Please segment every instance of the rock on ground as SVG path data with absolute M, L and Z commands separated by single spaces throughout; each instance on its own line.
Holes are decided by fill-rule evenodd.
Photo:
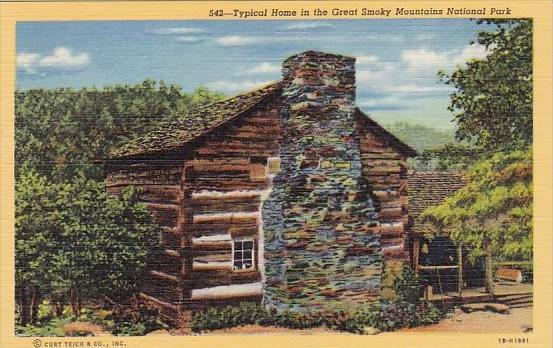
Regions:
M 467 304 L 461 305 L 460 309 L 464 312 L 469 313 L 476 311 L 490 311 L 503 314 L 509 314 L 509 306 L 504 304 L 496 303 L 471 303 Z

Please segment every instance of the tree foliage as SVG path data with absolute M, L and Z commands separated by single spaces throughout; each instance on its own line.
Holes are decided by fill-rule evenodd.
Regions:
M 489 252 L 502 258 L 531 260 L 532 256 L 532 212 L 533 206 L 532 183 L 532 155 L 531 150 L 516 150 L 518 151 L 496 153 L 493 157 L 477 162 L 467 174 L 468 184 L 454 195 L 449 197 L 440 205 L 428 208 L 420 217 L 420 223 L 426 223 L 428 228 L 437 230 L 447 234 L 455 241 L 460 241 L 472 247 L 470 256 L 475 257 L 483 255 Z
M 63 293 L 73 289 L 88 298 L 109 294 L 110 297 L 120 300 L 135 293 L 140 278 L 145 268 L 148 255 L 158 243 L 158 227 L 145 206 L 137 203 L 132 190 L 126 190 L 119 198 L 107 194 L 103 184 L 83 178 L 77 178 L 70 182 L 60 183 L 53 183 L 33 171 L 21 174 L 16 183 L 16 218 L 15 225 L 16 257 L 15 264 L 16 287 L 23 289 L 33 287 L 40 288 L 42 293 Z
M 493 27 L 493 30 L 484 30 L 478 33 L 476 41 L 487 48 L 489 53 L 485 59 L 473 59 L 449 75 L 440 73 L 441 80 L 454 88 L 449 108 L 457 125 L 456 138 L 458 142 L 425 152 L 426 160 L 437 157 L 442 167 L 468 170 L 467 176 L 468 184 L 441 204 L 426 210 L 420 217 L 420 222 L 426 223 L 429 228 L 447 234 L 453 239 L 471 247 L 471 257 L 489 254 L 506 259 L 521 259 L 528 260 L 532 258 L 532 209 L 533 205 L 532 184 L 532 21 L 524 19 L 495 19 L 478 21 Z
M 55 181 L 61 182 L 80 174 L 92 179 L 101 179 L 101 168 L 98 162 L 114 147 L 134 136 L 148 131 L 162 122 L 182 118 L 202 106 L 220 99 L 222 95 L 200 88 L 189 94 L 182 92 L 180 87 L 147 80 L 139 84 L 133 86 L 118 85 L 101 89 L 85 88 L 78 90 L 63 88 L 47 90 L 41 89 L 16 91 L 15 127 L 16 131 L 16 150 L 15 157 L 17 170 L 25 163 Z
M 456 136 L 458 140 L 472 143 L 476 146 L 488 150 L 521 149 L 527 147 L 532 141 L 532 21 L 523 19 L 497 19 L 478 22 L 495 26 L 495 30 L 489 31 L 485 30 L 478 33 L 476 41 L 490 52 L 485 59 L 474 59 L 467 62 L 465 67 L 460 67 L 450 75 L 440 74 L 442 82 L 455 88 L 452 94 L 449 109 L 453 114 L 457 127 Z
M 486 47 L 488 54 L 484 59 L 472 59 L 449 75 L 442 71 L 437 75 L 443 83 L 454 88 L 454 92 L 450 96 L 450 103 L 448 110 L 452 112 L 457 127 L 455 135 L 457 142 L 427 150 L 421 159 L 424 164 L 438 158 L 438 167 L 454 169 L 466 168 L 478 158 L 491 155 L 498 151 L 506 151 L 526 148 L 532 144 L 533 124 L 532 114 L 533 106 L 532 90 L 533 80 L 532 57 L 532 21 L 528 19 L 490 19 L 477 22 L 488 26 L 478 33 L 475 42 Z

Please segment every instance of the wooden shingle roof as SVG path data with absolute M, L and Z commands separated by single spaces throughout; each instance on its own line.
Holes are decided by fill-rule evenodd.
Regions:
M 114 160 L 141 157 L 145 157 L 163 152 L 175 150 L 220 127 L 258 105 L 266 98 L 280 92 L 282 85 L 282 80 L 249 92 L 208 105 L 187 116 L 182 120 L 166 123 L 142 136 L 138 137 L 115 149 L 110 154 L 109 159 Z M 356 119 L 364 129 L 369 129 L 382 137 L 393 147 L 408 157 L 413 157 L 417 155 L 416 151 L 408 145 L 404 143 L 373 120 L 359 109 L 355 108 L 355 115 Z
M 281 87 L 281 82 L 276 82 L 250 92 L 242 94 L 220 101 L 208 105 L 189 115 L 182 120 L 163 124 L 157 129 L 149 132 L 143 136 L 134 139 L 120 147 L 113 150 L 110 155 L 110 159 L 119 159 L 150 155 L 164 151 L 170 151 L 178 148 L 194 140 L 200 136 L 225 124 L 229 121 L 249 110 L 261 102 L 267 97 L 278 91 Z
M 454 172 L 445 172 L 433 171 L 431 172 L 416 172 L 408 176 L 408 208 L 410 220 L 412 221 L 411 232 L 418 233 L 423 233 L 420 224 L 417 223 L 417 218 L 429 207 L 438 205 L 443 202 L 446 198 L 452 195 L 468 183 L 462 173 Z

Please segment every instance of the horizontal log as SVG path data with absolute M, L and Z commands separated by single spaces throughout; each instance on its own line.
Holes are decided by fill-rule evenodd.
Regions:
M 144 300 L 149 301 L 160 306 L 169 308 L 173 310 L 178 311 L 180 310 L 180 306 L 177 304 L 172 303 L 165 301 L 164 301 L 153 296 L 151 296 L 145 293 L 141 292 L 140 294 L 139 292 L 139 297 Z
M 251 148 L 253 147 L 245 148 L 220 148 L 218 144 L 212 145 L 215 147 L 203 147 L 195 150 L 195 154 L 200 155 L 231 155 L 242 156 L 247 153 L 249 156 L 262 157 L 273 157 L 278 156 L 278 142 L 270 143 L 270 146 Z
M 398 246 L 402 246 L 402 248 L 405 244 L 405 240 L 404 237 L 382 236 L 381 241 L 381 246 L 383 247 Z
M 189 187 L 195 191 L 200 191 L 204 190 L 209 191 L 229 191 L 252 190 L 264 190 L 268 188 L 270 184 L 270 180 L 266 180 L 258 181 L 260 180 L 251 181 L 249 177 L 240 179 L 227 178 L 224 180 L 209 180 L 206 178 L 200 178 L 194 181 L 193 185 Z
M 382 250 L 382 254 L 385 259 L 388 260 L 392 259 L 393 260 L 402 260 L 406 258 L 407 254 L 405 248 L 402 246 L 389 246 L 387 247 L 383 247 Z
M 260 272 L 254 269 L 250 271 L 234 271 L 227 269 L 222 270 L 207 270 L 195 271 L 186 278 L 189 283 L 188 286 L 193 289 L 199 289 L 211 287 L 249 283 L 259 281 L 261 280 L 261 276 Z
M 381 208 L 378 213 L 378 217 L 381 219 L 392 219 L 401 218 L 408 214 L 400 207 L 396 208 Z
M 378 166 L 380 167 L 364 168 L 362 170 L 363 175 L 372 176 L 388 176 L 392 174 L 399 174 L 406 169 L 399 166 Z
M 197 251 L 226 251 L 231 252 L 232 246 L 232 241 L 230 240 L 212 241 L 202 241 L 198 242 L 193 240 L 192 246 L 192 250 Z
M 148 203 L 147 207 L 157 221 L 164 226 L 176 227 L 178 220 L 179 213 L 180 207 L 176 205 L 164 204 L 160 204 Z
M 133 178 L 122 176 L 115 178 L 114 177 L 106 178 L 105 183 L 106 187 L 130 186 L 149 185 L 173 185 L 180 184 L 181 179 L 180 175 L 178 176 L 164 176 L 162 175 L 157 177 L 143 178 Z
M 237 200 L 242 199 L 246 200 L 252 198 L 258 198 L 262 195 L 264 191 L 256 190 L 251 190 L 247 191 L 232 191 L 228 192 L 224 191 L 210 191 L 192 192 L 192 204 L 195 204 L 196 201 L 200 202 L 203 200 Z
M 382 236 L 380 237 L 382 238 L 388 238 L 403 237 L 405 234 L 405 227 L 403 223 L 398 223 L 396 224 L 392 224 L 380 225 L 374 228 L 374 232 Z
M 254 223 L 260 221 L 260 213 L 257 211 L 253 212 L 232 212 L 228 213 L 206 214 L 193 215 L 193 224 L 212 223 L 218 223 L 222 222 L 231 223 L 244 223 L 249 222 Z
M 166 272 L 156 271 L 158 270 L 153 270 L 149 272 L 153 277 L 162 279 L 173 282 L 178 283 L 178 279 L 177 276 L 165 273 Z
M 142 286 L 141 291 L 160 300 L 174 303 L 182 301 L 183 297 L 183 292 L 178 283 L 172 280 L 168 280 L 160 277 L 156 277 L 150 274 L 146 275 L 142 281 Z
M 204 310 L 210 308 L 222 308 L 230 306 L 238 306 L 242 303 L 247 302 L 252 303 L 261 304 L 263 298 L 262 294 L 257 294 L 252 296 L 245 296 L 233 298 L 212 299 L 206 300 L 191 300 L 189 299 L 185 301 L 187 308 L 199 310 Z
M 225 200 L 204 200 L 200 202 L 195 202 L 191 203 L 191 209 L 194 215 L 201 214 L 207 214 L 222 213 L 234 211 L 251 212 L 258 212 L 260 205 L 260 200 L 256 198 L 247 198 L 249 199 Z
M 180 255 L 179 251 L 172 249 L 164 249 L 164 253 L 169 256 L 174 257 L 180 257 Z
M 121 181 L 139 182 L 146 181 L 144 182 L 161 183 L 174 184 L 179 185 L 182 171 L 182 166 L 176 166 L 174 167 L 162 167 L 164 168 L 154 167 L 133 168 L 129 167 L 127 170 L 121 170 L 108 173 L 106 180 L 110 184 L 115 184 Z
M 387 152 L 383 151 L 377 152 L 376 150 L 370 149 L 363 149 L 362 147 L 361 152 L 362 150 L 361 158 L 364 160 L 373 160 L 394 159 L 400 159 L 404 158 L 399 154 L 394 152 Z
M 200 262 L 194 262 L 193 265 L 193 271 L 222 271 L 231 272 L 233 268 L 233 265 L 231 261 L 226 261 L 222 262 L 206 262 L 208 263 Z
M 212 262 L 231 262 L 233 257 L 231 247 L 227 250 L 219 251 L 205 251 L 194 249 L 188 251 L 192 253 L 194 263 L 202 263 L 206 264 Z
M 242 298 L 256 296 L 263 296 L 263 286 L 261 282 L 256 282 L 254 283 L 250 283 L 235 285 L 211 287 L 212 288 L 197 289 L 193 290 L 191 299 L 194 301 L 209 300 L 220 300 L 236 298 Z
M 407 206 L 408 204 L 408 197 L 406 196 L 397 196 L 397 198 L 395 199 L 381 201 L 383 200 L 378 200 L 379 206 L 382 208 L 397 208 L 401 209 Z
M 189 233 L 193 237 L 211 236 L 230 233 L 231 234 L 238 235 L 242 232 L 239 231 L 244 231 L 249 234 L 253 233 L 257 233 L 259 227 L 256 223 L 252 223 L 249 222 L 245 223 L 214 223 L 194 224 L 187 226 L 185 233 Z

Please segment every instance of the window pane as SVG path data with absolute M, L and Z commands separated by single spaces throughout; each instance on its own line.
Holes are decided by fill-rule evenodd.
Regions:
M 243 258 L 246 259 L 252 259 L 252 250 L 245 250 L 243 254 Z
M 234 243 L 234 249 L 237 250 L 242 250 L 243 243 L 241 241 L 237 241 L 235 242 Z
M 234 269 L 241 269 L 242 267 L 242 262 L 240 261 L 235 261 L 234 264 Z
M 252 261 L 250 260 L 244 260 L 244 267 L 242 268 L 252 268 Z
M 249 250 L 253 249 L 253 241 L 244 241 L 244 248 L 245 250 L 247 249 L 251 249 Z
M 242 251 L 236 251 L 235 249 L 234 255 L 234 259 L 235 261 L 239 261 L 242 260 Z

